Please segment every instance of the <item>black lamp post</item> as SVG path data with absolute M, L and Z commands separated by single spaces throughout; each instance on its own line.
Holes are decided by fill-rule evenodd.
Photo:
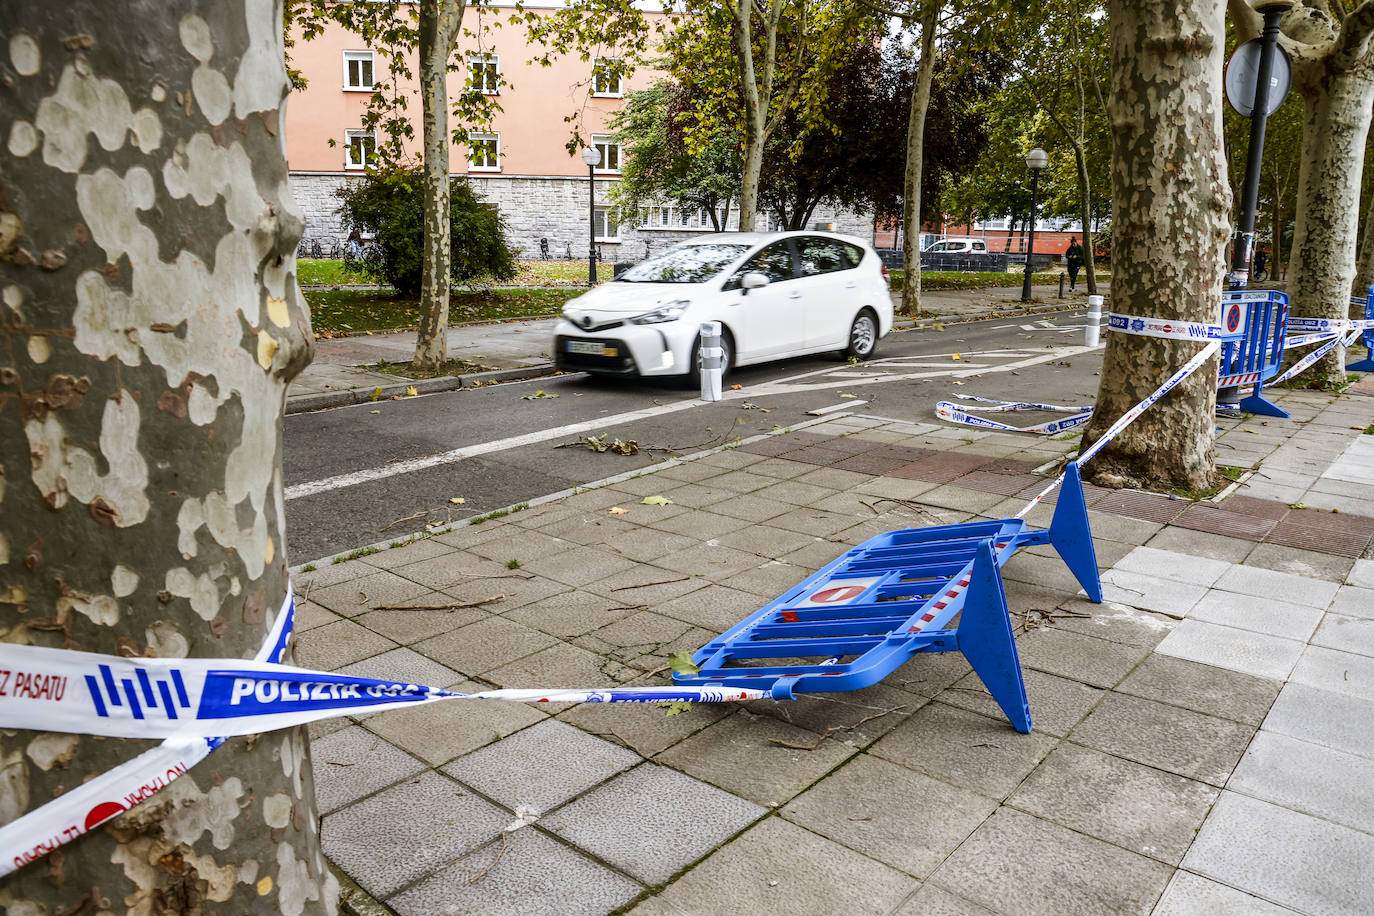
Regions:
M 1043 149 L 1036 147 L 1026 157 L 1026 164 L 1031 173 L 1031 202 L 1029 218 L 1029 233 L 1021 301 L 1026 302 L 1031 301 L 1032 263 L 1034 244 L 1039 173 L 1048 165 L 1048 155 Z
M 589 262 L 588 287 L 594 287 L 597 283 L 596 258 L 595 240 L 596 236 L 595 213 L 595 188 L 594 181 L 595 169 L 601 160 L 600 152 L 594 147 L 586 147 L 581 154 L 581 158 L 589 168 Z

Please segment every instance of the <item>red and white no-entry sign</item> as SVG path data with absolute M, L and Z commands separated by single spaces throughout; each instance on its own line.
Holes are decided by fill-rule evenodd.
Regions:
M 865 577 L 863 578 L 848 578 L 837 580 L 831 580 L 821 584 L 819 588 L 792 607 L 823 607 L 847 604 L 856 600 L 875 583 L 880 581 L 881 577 Z

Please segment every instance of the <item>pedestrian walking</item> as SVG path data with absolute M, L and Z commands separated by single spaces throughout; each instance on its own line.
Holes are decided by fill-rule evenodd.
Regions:
M 1074 238 L 1071 242 L 1066 252 L 1066 261 L 1070 283 L 1070 292 L 1074 292 L 1078 273 L 1084 262 L 1083 250 L 1079 243 L 1078 239 Z

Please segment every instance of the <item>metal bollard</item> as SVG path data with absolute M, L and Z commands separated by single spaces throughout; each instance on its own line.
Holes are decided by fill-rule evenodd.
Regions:
M 705 401 L 719 401 L 722 397 L 722 385 L 723 365 L 721 345 L 722 326 L 720 322 L 703 322 L 700 327 L 700 346 L 701 368 L 700 373 L 701 399 Z
M 1102 317 L 1102 306 L 1105 298 L 1100 295 L 1090 295 L 1088 299 L 1088 307 L 1087 324 L 1085 330 L 1085 345 L 1089 347 L 1097 347 L 1100 337 L 1100 328 Z
M 1058 299 L 1064 299 L 1064 288 L 1065 274 L 1059 274 L 1058 287 Z

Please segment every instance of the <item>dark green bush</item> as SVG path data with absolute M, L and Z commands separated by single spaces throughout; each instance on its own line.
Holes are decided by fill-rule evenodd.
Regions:
M 423 250 L 423 175 L 420 167 L 376 170 L 338 190 L 345 227 L 374 232 L 383 257 L 366 265 L 375 280 L 390 284 L 404 297 L 418 296 L 422 278 Z M 452 254 L 451 277 L 461 282 L 484 274 L 496 279 L 511 279 L 516 272 L 513 253 L 505 242 L 502 222 L 494 207 L 479 201 L 465 178 L 450 179 L 451 250 Z

